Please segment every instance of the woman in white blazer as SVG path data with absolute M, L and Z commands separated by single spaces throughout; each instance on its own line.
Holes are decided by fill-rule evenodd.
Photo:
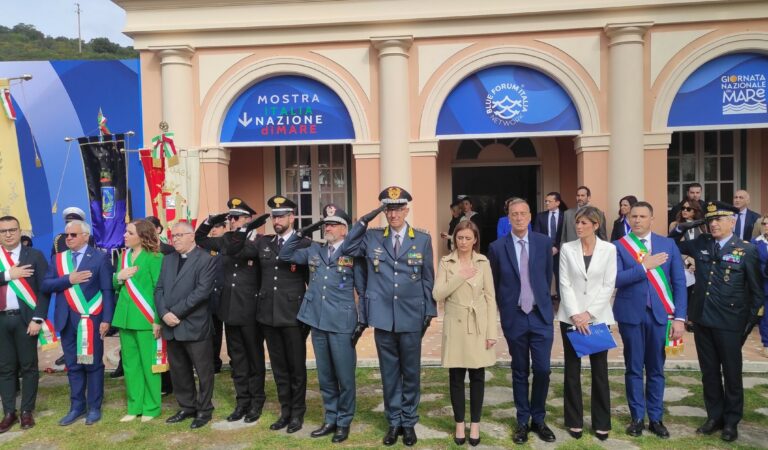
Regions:
M 583 424 L 583 407 L 581 385 L 581 361 L 567 337 L 569 331 L 588 334 L 590 323 L 614 324 L 611 302 L 617 271 L 616 249 L 613 245 L 598 238 L 596 233 L 600 226 L 600 213 L 596 208 L 587 206 L 578 211 L 575 217 L 578 240 L 563 243 L 560 250 L 560 303 L 557 318 L 560 322 L 565 358 L 564 391 L 564 414 L 565 424 L 571 436 L 578 439 L 582 436 Z M 608 380 L 607 351 L 590 355 L 592 381 L 591 398 L 592 426 L 599 440 L 606 440 L 611 428 L 610 407 L 610 394 Z

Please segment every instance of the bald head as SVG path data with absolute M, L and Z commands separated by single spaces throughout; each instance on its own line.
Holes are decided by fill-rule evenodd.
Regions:
M 740 210 L 746 209 L 749 205 L 750 197 L 748 192 L 744 190 L 739 190 L 734 193 L 733 205 Z

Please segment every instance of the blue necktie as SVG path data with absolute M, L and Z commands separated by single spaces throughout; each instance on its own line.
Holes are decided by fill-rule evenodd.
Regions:
M 557 226 L 556 223 L 555 214 L 556 213 L 552 212 L 550 213 L 549 234 L 550 238 L 553 240 L 555 239 L 555 235 Z
M 399 255 L 401 243 L 400 242 L 400 236 L 399 234 L 395 234 L 395 242 L 393 248 L 395 256 L 396 259 Z
M 737 213 L 737 218 L 735 228 L 735 234 L 741 239 L 743 239 L 742 222 L 742 212 Z
M 73 267 L 74 268 L 72 269 L 76 271 L 78 266 L 78 261 L 80 254 L 80 252 L 72 252 Z

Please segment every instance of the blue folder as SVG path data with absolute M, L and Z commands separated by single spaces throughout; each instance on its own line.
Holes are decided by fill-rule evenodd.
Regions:
M 571 343 L 578 357 L 582 357 L 607 350 L 618 347 L 608 327 L 605 323 L 599 323 L 597 324 L 591 324 L 589 327 L 591 334 L 585 335 L 575 330 L 567 332 L 567 336 Z

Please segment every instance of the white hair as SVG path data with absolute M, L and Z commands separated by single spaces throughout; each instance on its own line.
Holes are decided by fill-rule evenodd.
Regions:
M 173 225 L 172 229 L 182 228 L 187 232 L 194 232 L 194 228 L 192 226 L 189 222 L 183 221 L 185 222 L 177 222 L 177 223 Z
M 78 225 L 81 227 L 81 231 L 90 235 L 91 233 L 91 226 L 87 223 L 83 221 L 79 220 L 72 220 L 65 225 L 65 231 L 73 226 Z

